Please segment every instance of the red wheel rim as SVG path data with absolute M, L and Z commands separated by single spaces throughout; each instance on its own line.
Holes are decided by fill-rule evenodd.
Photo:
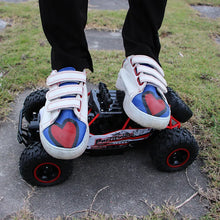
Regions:
M 177 168 L 182 166 L 186 164 L 188 161 L 190 157 L 190 153 L 189 150 L 188 150 L 184 148 L 179 148 L 173 151 L 168 155 L 167 160 L 166 162 L 169 167 L 173 168 Z
M 59 178 L 61 174 L 61 170 L 59 166 L 57 164 L 50 162 L 46 162 L 38 165 L 34 170 L 34 176 L 37 181 L 43 183 L 51 183 L 55 182 Z

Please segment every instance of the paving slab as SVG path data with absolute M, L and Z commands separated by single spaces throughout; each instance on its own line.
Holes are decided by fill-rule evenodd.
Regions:
M 89 49 L 102 50 L 124 50 L 122 37 L 121 32 L 115 32 L 103 31 L 91 30 L 87 30 L 85 31 L 89 48 Z
M 95 196 L 100 189 L 106 188 L 98 194 L 96 199 L 93 205 L 93 209 L 107 214 L 118 215 L 128 213 L 139 216 L 146 215 L 150 209 L 143 201 L 147 200 L 149 204 L 162 205 L 164 201 L 169 201 L 179 205 L 196 192 L 190 187 L 186 177 L 185 171 L 173 173 L 159 172 L 153 165 L 149 155 L 147 146 L 141 146 L 132 149 L 120 155 L 102 156 L 96 157 L 84 154 L 73 162 L 74 168 L 73 174 L 67 181 L 60 185 L 44 188 L 37 187 L 33 188 L 23 181 L 19 173 L 18 165 L 20 155 L 25 146 L 18 144 L 16 139 L 17 133 L 18 116 L 24 100 L 31 91 L 27 91 L 19 95 L 12 107 L 12 112 L 6 122 L 0 125 L 0 152 L 0 165 L 1 169 L 0 174 L 0 219 L 17 212 L 27 205 L 36 217 L 43 219 L 53 219 L 59 216 L 65 216 L 71 213 L 89 208 Z M 197 219 L 207 212 L 206 207 L 206 201 L 200 201 L 200 197 L 196 197 L 180 209 L 182 213 L 195 219 Z M 188 176 L 192 184 L 196 183 L 206 190 L 207 185 L 207 178 L 200 172 L 201 162 L 197 159 L 188 169 Z
M 0 159 L 0 164 L 1 168 L 0 175 L 0 219 L 2 219 L 6 216 L 18 211 L 24 206 L 25 202 L 25 198 L 27 197 L 30 187 L 25 184 L 24 183 L 20 176 L 18 168 L 18 161 L 19 163 L 18 157 L 21 153 L 23 151 L 23 147 L 18 145 L 16 142 L 16 137 L 15 133 L 17 129 L 17 119 L 20 106 L 24 99 L 29 93 L 29 91 L 26 91 L 18 97 L 15 103 L 12 108 L 14 109 L 9 118 L 6 122 L 0 124 L 0 152 L 1 150 Z
M 219 35 L 215 37 L 215 39 L 216 43 L 220 44 L 220 36 Z
M 206 17 L 210 18 L 215 19 L 220 17 L 220 7 L 215 6 L 199 5 L 194 5 L 196 6 L 192 6 L 192 8 L 200 12 L 202 17 Z
M 117 10 L 126 9 L 124 10 L 128 9 L 128 0 L 110 0 L 112 1 L 106 0 L 89 0 L 89 8 L 93 9 L 102 10 Z
M 6 25 L 7 27 L 7 22 L 3 21 L 5 20 L 0 19 L 0 31 L 4 29 L 5 29 Z

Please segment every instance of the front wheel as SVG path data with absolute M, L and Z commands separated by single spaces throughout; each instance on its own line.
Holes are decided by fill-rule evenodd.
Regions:
M 199 148 L 195 139 L 187 129 L 179 128 L 175 128 L 173 129 L 166 129 L 161 131 L 154 137 L 150 153 L 152 158 L 153 162 L 159 170 L 171 172 L 175 171 L 179 171 L 184 169 L 188 167 L 196 158 L 198 154 Z
M 178 120 L 178 121 L 183 123 L 187 121 L 192 117 L 193 113 L 189 107 L 180 97 L 174 90 L 169 87 L 167 87 L 168 92 L 165 95 L 169 104 L 171 107 L 171 113 L 174 118 Z
M 44 150 L 40 142 L 36 142 L 32 145 L 31 145 L 24 149 L 23 153 L 21 154 L 19 166 L 20 172 L 23 179 L 28 183 L 34 186 L 49 186 L 56 185 L 63 182 L 71 175 L 72 171 L 72 161 L 70 160 L 59 160 L 52 157 Z

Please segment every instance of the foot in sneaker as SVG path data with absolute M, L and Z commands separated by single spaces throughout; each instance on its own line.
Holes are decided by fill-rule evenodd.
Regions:
M 80 156 L 84 152 L 87 147 L 89 136 L 88 119 L 87 121 L 88 113 L 87 91 L 86 84 L 86 73 L 77 71 L 73 68 L 69 67 L 60 70 L 59 72 L 53 70 L 51 74 L 47 79 L 47 85 L 49 86 L 49 90 L 46 95 L 46 104 L 40 111 L 40 139 L 45 150 L 52 156 L 59 159 L 73 159 Z
M 147 56 L 139 55 L 130 56 L 124 61 L 123 66 L 118 74 L 118 78 L 116 83 L 116 87 L 121 90 L 125 92 L 125 96 L 124 100 L 123 105 L 124 110 L 129 117 L 134 121 L 144 127 L 149 127 L 160 130 L 166 128 L 169 122 L 170 118 L 170 109 L 166 99 L 164 95 L 167 91 L 167 84 L 164 78 L 164 73 L 162 69 L 158 63 L 153 59 Z

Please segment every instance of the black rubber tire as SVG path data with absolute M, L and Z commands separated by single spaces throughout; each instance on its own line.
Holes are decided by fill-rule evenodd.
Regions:
M 153 161 L 158 170 L 170 172 L 178 171 L 183 170 L 189 166 L 196 158 L 198 154 L 199 148 L 197 142 L 188 130 L 183 128 L 176 128 L 172 129 L 167 129 L 160 131 L 156 133 L 152 140 L 152 146 L 150 150 L 150 154 Z
M 44 150 L 40 142 L 35 142 L 34 144 L 29 146 L 25 149 L 21 155 L 20 160 L 19 167 L 21 176 L 25 181 L 33 186 L 39 186 L 44 187 L 56 185 L 61 183 L 68 179 L 72 172 L 72 160 L 59 160 L 52 157 Z
M 174 118 L 178 120 L 178 121 L 183 123 L 187 121 L 192 117 L 193 113 L 189 107 L 179 96 L 172 88 L 168 87 L 167 88 L 168 92 L 165 95 L 169 104 L 170 104 L 171 108 L 171 113 Z
M 33 119 L 33 114 L 35 113 L 39 113 L 39 110 L 45 105 L 46 99 L 46 94 L 48 90 L 49 89 L 44 89 L 40 90 L 37 90 L 29 94 L 26 98 L 23 105 L 23 110 L 25 119 L 29 122 Z

